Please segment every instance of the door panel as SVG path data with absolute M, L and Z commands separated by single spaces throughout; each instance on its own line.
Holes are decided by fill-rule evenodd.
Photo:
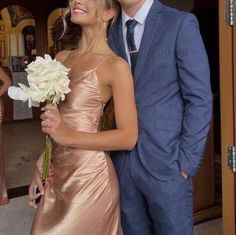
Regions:
M 219 35 L 220 41 L 220 86 L 221 108 L 221 129 L 222 169 L 222 185 L 223 207 L 223 234 L 228 235 L 235 235 L 235 182 L 234 175 L 228 167 L 227 158 L 227 145 L 235 145 L 235 122 L 236 124 L 235 115 L 235 100 L 236 102 L 235 93 L 236 83 L 235 74 L 236 70 L 235 69 L 235 40 L 233 37 L 235 33 L 234 27 L 225 24 L 225 0 L 219 0 L 219 25 L 220 31 Z

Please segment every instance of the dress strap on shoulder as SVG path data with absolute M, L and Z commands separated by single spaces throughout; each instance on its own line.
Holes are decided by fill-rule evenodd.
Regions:
M 116 55 L 112 54 L 113 55 L 108 55 L 103 57 L 98 63 L 95 67 L 94 69 L 96 70 L 105 60 L 112 57 L 116 57 Z

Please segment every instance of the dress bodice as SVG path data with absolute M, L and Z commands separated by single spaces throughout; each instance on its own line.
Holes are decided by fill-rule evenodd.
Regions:
M 103 101 L 101 96 L 101 92 L 97 75 L 96 70 L 97 70 L 97 66 L 93 69 L 88 70 L 81 72 L 75 72 L 71 71 L 69 75 L 70 80 L 70 86 L 71 92 L 66 95 L 65 101 L 61 102 L 59 106 L 60 111 L 63 117 L 65 123 L 67 127 L 75 130 L 89 132 L 93 133 L 97 132 L 98 127 L 100 118 L 102 114 L 105 103 Z

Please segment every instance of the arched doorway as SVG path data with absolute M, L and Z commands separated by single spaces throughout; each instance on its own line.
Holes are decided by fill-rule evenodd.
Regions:
M 22 31 L 24 44 L 22 48 L 24 48 L 24 53 L 28 58 L 28 62 L 30 62 L 34 60 L 35 58 L 36 52 L 35 35 L 35 27 L 31 25 L 28 25 L 24 27 Z
M 2 61 L 2 65 L 5 67 L 9 67 L 9 64 L 8 57 L 15 56 L 25 56 L 25 42 L 26 38 L 23 37 L 23 33 L 22 32 L 25 27 L 29 26 L 34 27 L 35 25 L 35 21 L 33 16 L 31 12 L 27 9 L 26 8 L 19 5 L 12 5 L 6 7 L 0 12 L 2 17 L 2 23 L 4 31 L 3 32 L 2 31 L 0 37 L 1 35 L 0 41 L 2 41 L 2 45 L 4 45 L 4 49 L 3 52 L 4 56 Z

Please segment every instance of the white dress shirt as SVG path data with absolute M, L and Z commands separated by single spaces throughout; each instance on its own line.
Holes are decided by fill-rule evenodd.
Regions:
M 127 20 L 134 19 L 138 22 L 134 29 L 134 39 L 137 50 L 139 50 L 141 43 L 142 38 L 145 26 L 145 21 L 148 14 L 153 3 L 153 0 L 146 0 L 142 7 L 140 8 L 133 18 L 130 18 L 122 9 L 122 19 L 123 35 L 125 48 L 129 64 L 130 62 L 130 57 L 127 44 L 126 36 L 127 32 L 127 28 L 126 24 Z

